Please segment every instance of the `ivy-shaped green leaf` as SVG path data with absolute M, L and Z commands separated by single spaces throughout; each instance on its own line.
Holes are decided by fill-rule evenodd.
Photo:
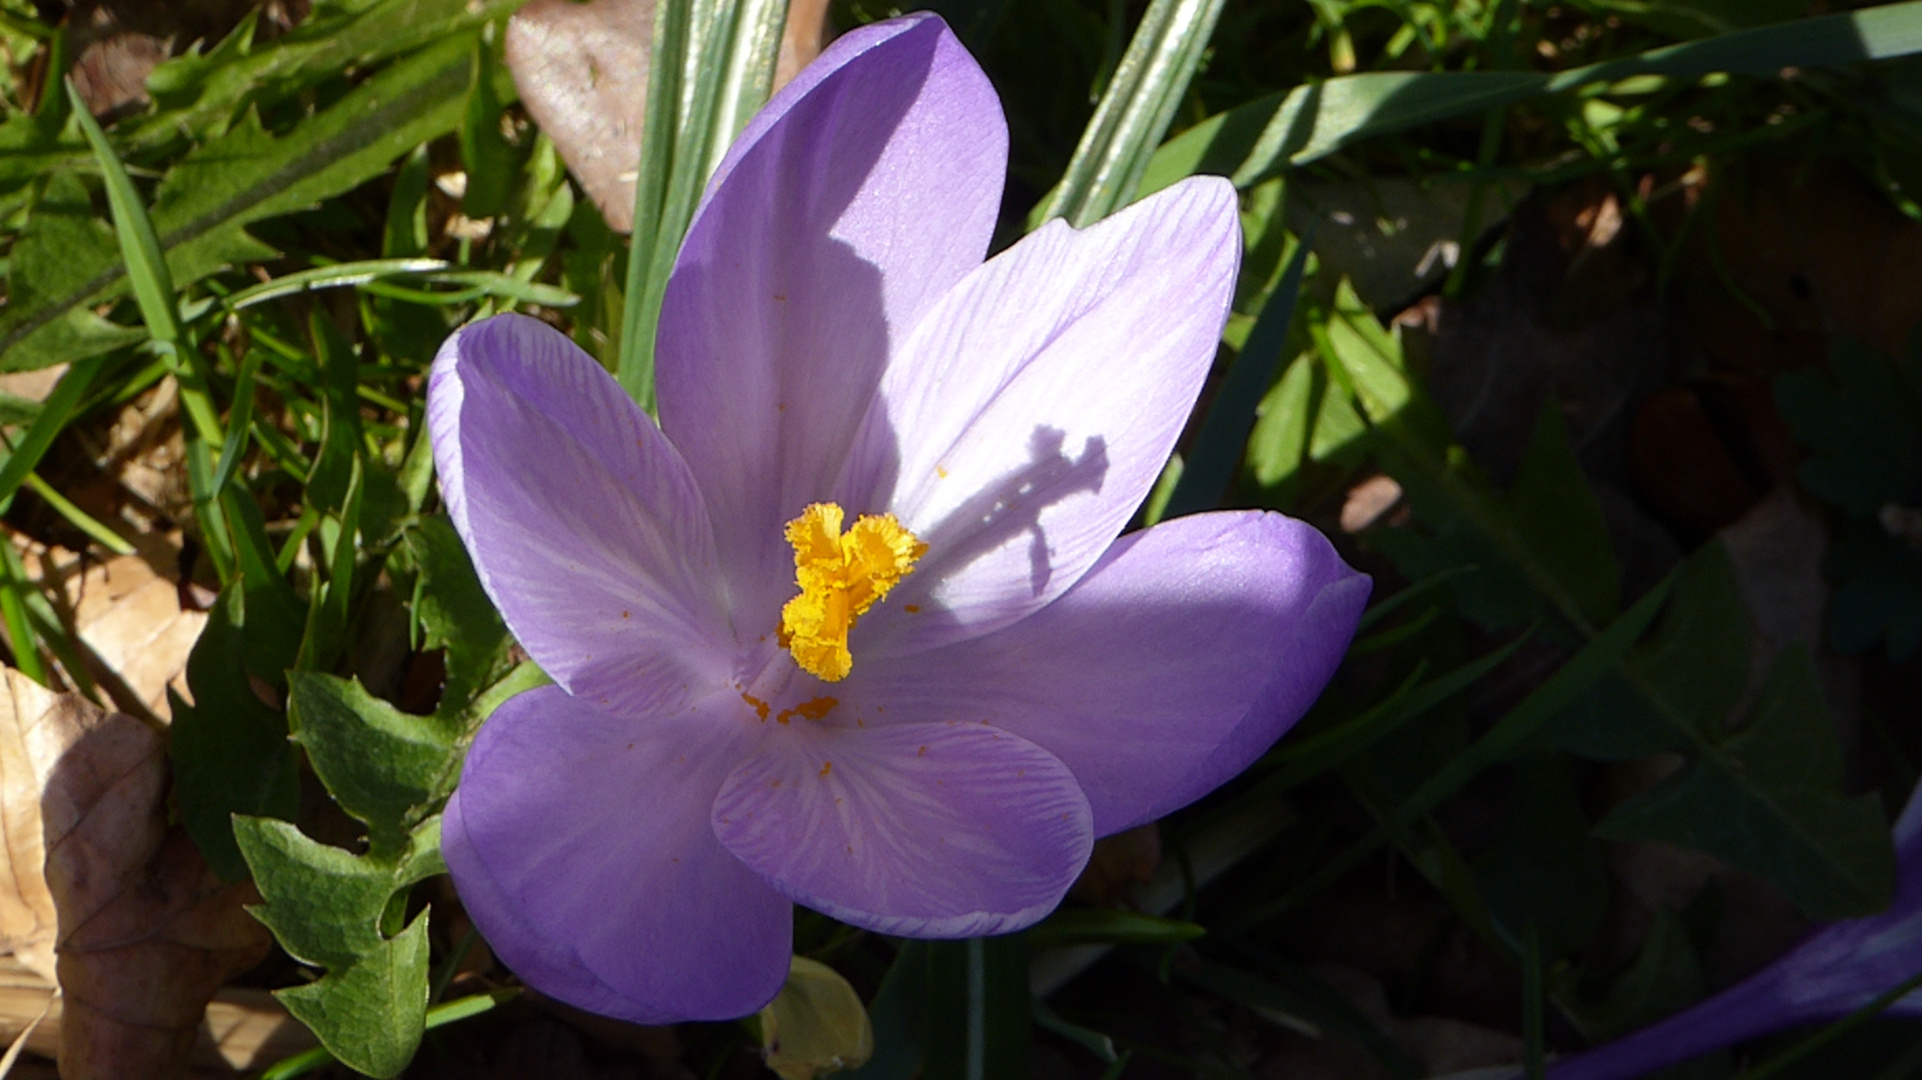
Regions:
M 445 686 L 437 715 L 450 723 L 469 711 L 480 692 L 500 681 L 513 666 L 508 631 L 482 587 L 463 544 L 447 518 L 438 515 L 424 519 L 404 537 L 401 552 L 417 574 L 412 610 L 423 632 L 422 648 L 445 650 Z M 477 719 L 469 719 L 462 726 L 471 728 Z
M 367 1075 L 383 1078 L 396 1076 L 411 1060 L 422 1035 L 429 994 L 427 911 L 402 927 L 407 887 L 446 869 L 440 858 L 438 818 L 411 832 L 400 850 L 359 856 L 311 840 L 288 822 L 245 816 L 235 818 L 234 829 L 264 902 L 250 910 L 297 960 L 328 969 L 316 982 L 275 993 L 291 1014 L 305 1023 L 338 1060 Z
M 305 749 L 319 779 L 345 811 L 369 827 L 370 853 L 388 853 L 402 849 L 411 830 L 437 809 L 452 788 L 457 771 L 457 741 L 443 724 L 401 711 L 369 694 L 358 681 L 305 671 L 294 675 L 290 684 L 290 715 L 293 739 Z
M 1864 651 L 1883 639 L 1891 659 L 1902 660 L 1922 646 L 1922 551 L 1895 535 L 1880 518 L 1887 508 L 1898 514 L 1922 504 L 1922 350 L 1912 350 L 1905 364 L 1894 363 L 1849 340 L 1840 340 L 1833 345 L 1828 368 L 1789 372 L 1775 380 L 1775 399 L 1810 454 L 1797 473 L 1803 487 L 1849 514 L 1825 567 L 1838 584 L 1830 606 L 1830 636 L 1835 647 L 1846 652 Z

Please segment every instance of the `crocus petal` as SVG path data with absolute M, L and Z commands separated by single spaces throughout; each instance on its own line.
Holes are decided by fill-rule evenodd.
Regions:
M 529 317 L 504 315 L 462 328 L 441 348 L 430 383 L 428 418 L 445 500 L 485 587 L 518 640 L 554 679 L 572 692 L 620 712 L 643 714 L 679 700 L 725 652 L 718 643 L 732 640 L 715 580 L 715 555 L 701 496 L 678 453 L 601 367 L 559 332 Z
M 1089 796 L 1097 836 L 1164 815 L 1205 793 L 1242 770 L 1305 712 L 1338 665 L 1369 592 L 1369 579 L 1346 566 L 1327 539 L 1305 523 L 1267 512 L 1223 512 L 1178 519 L 1120 539 L 1072 590 L 1038 613 L 999 632 L 912 657 L 858 662 L 842 707 L 871 725 L 897 714 L 926 719 L 984 719 L 1038 744 L 1066 764 Z
M 1158 475 L 1209 371 L 1230 301 L 1240 247 L 1235 189 L 1220 178 L 1196 178 L 1169 189 L 1082 231 L 1053 222 L 981 267 L 928 313 L 889 372 L 861 438 L 885 443 L 903 432 L 896 476 L 870 464 L 885 458 L 866 446 L 854 456 L 841 488 L 850 510 L 891 510 L 930 547 L 914 572 L 861 627 L 857 657 L 909 653 L 998 629 L 1040 608 L 1072 586 L 1114 539 Z M 937 617 L 896 618 L 909 603 Z
M 920 17 L 877 24 L 844 35 L 759 113 L 730 151 L 689 231 L 666 290 L 659 324 L 656 384 L 662 425 L 694 470 L 712 512 L 723 566 L 745 634 L 769 631 L 792 588 L 792 561 L 781 526 L 827 494 L 886 364 L 891 341 L 905 336 L 933 300 L 981 262 L 996 218 L 1006 158 L 1006 128 L 996 96 L 984 74 L 938 18 Z
M 731 1018 L 755 1012 L 778 992 L 789 967 L 791 906 L 719 845 L 708 823 L 708 807 L 740 748 L 715 734 L 740 717 L 692 712 L 636 720 L 608 717 L 553 686 L 510 698 L 481 728 L 443 822 L 443 852 L 463 902 L 495 951 L 530 984 L 552 996 L 598 1013 L 644 1023 Z
M 1707 1052 L 1768 1033 L 1808 1017 L 1783 1017 L 1766 986 L 1747 980 L 1692 1007 L 1599 1048 L 1553 1063 L 1547 1071 L 1548 1080 L 1633 1080 Z
M 728 778 L 713 806 L 714 829 L 725 847 L 789 897 L 845 922 L 886 933 L 938 938 L 966 937 L 1012 931 L 1037 921 L 1058 903 L 1087 860 L 1092 844 L 1088 805 L 1072 775 L 1056 758 L 1024 739 L 982 724 L 908 724 L 862 728 L 803 722 L 775 733 Z
M 1630 1080 L 1699 1055 L 1799 1023 L 1839 1019 L 1862 1008 L 1922 970 L 1922 785 L 1916 787 L 1894 828 L 1899 867 L 1895 901 L 1883 914 L 1825 924 L 1789 951 L 1744 980 L 1654 1024 L 1556 1063 L 1549 1069 L 1550 1080 Z M 1922 1016 L 1922 990 L 1908 994 L 1886 1009 L 1891 1015 Z

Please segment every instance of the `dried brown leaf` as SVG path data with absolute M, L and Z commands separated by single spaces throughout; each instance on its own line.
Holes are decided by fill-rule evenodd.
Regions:
M 107 712 L 73 694 L 53 694 L 13 670 L 4 670 L 5 693 L 0 695 L 0 831 L 6 845 L 0 876 L 0 933 L 26 965 L 46 975 L 49 961 L 63 993 L 61 1072 L 66 1079 L 183 1076 L 210 997 L 227 979 L 259 962 L 270 942 L 266 932 L 241 906 L 255 896 L 250 885 L 223 885 L 182 830 L 165 821 L 166 760 L 163 740 L 154 729 L 127 714 Z
M 74 636 L 94 660 L 92 673 L 121 708 L 165 720 L 170 719 L 169 687 L 188 697 L 184 674 L 187 658 L 207 620 L 206 612 L 182 606 L 180 585 L 169 575 L 177 569 L 178 553 L 165 539 L 151 534 L 136 539 L 136 554 L 94 561 L 62 548 L 29 547 L 22 555 L 29 574 L 53 599 Z
M 505 57 L 527 111 L 555 145 L 566 164 L 612 229 L 624 233 L 631 230 L 641 131 L 645 109 L 655 0 L 533 0 L 510 19 L 505 38 Z M 818 54 L 826 39 L 826 0 L 791 0 L 775 83 L 783 84 Z
M 237 1070 L 256 1070 L 318 1045 L 310 1031 L 292 1017 L 268 990 L 226 986 L 210 1002 L 191 1057 L 193 1074 L 228 1074 Z M 25 1042 L 26 1052 L 52 1059 L 60 1047 L 63 1018 L 62 1000 L 55 994 L 55 984 L 26 968 L 14 957 L 0 957 L 0 1040 L 9 1043 L 19 1038 L 39 1018 Z

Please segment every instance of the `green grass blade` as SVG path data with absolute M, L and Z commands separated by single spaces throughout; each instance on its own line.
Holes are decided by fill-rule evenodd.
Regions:
M 1226 175 L 1244 188 L 1369 137 L 1492 109 L 1539 95 L 1645 74 L 1690 78 L 1717 71 L 1771 77 L 1786 67 L 1815 68 L 1922 53 L 1922 0 L 1912 0 L 1856 12 L 1821 16 L 1720 35 L 1550 75 L 1526 72 L 1373 72 L 1333 78 L 1253 101 L 1200 123 L 1155 151 L 1140 185 L 1144 195 L 1194 173 Z
M 132 555 L 136 550 L 130 543 L 74 504 L 35 473 L 28 472 L 24 483 L 53 510 L 72 525 L 116 555 Z
M 442 260 L 426 258 L 394 258 L 358 261 L 318 267 L 281 276 L 238 291 L 223 299 L 220 303 L 229 311 L 237 311 L 268 301 L 319 289 L 355 286 L 392 277 L 430 274 L 451 269 L 451 265 Z
M 1245 921 L 1250 924 L 1263 921 L 1291 908 L 1330 885 L 1378 849 L 1440 805 L 1488 767 L 1504 759 L 1617 667 L 1649 627 L 1670 592 L 1669 578 L 1653 588 L 1464 751 L 1446 763 L 1381 820 L 1366 837 L 1323 864 L 1310 877 Z
M 742 130 L 769 95 L 786 20 L 787 4 L 782 0 L 741 0 L 735 14 L 726 57 L 727 67 L 719 85 L 702 174 L 703 183 L 719 165 L 734 137 Z
M 48 673 L 38 651 L 38 638 L 29 621 L 26 608 L 26 595 L 34 588 L 26 580 L 11 549 L 8 545 L 4 580 L 0 580 L 0 620 L 4 621 L 13 654 L 13 666 L 42 686 L 48 685 Z
M 461 33 L 399 61 L 362 82 L 337 101 L 304 119 L 286 134 L 271 134 L 251 113 L 224 135 L 198 147 L 172 168 L 156 190 L 150 220 L 176 287 L 183 287 L 229 265 L 265 258 L 273 252 L 245 231 L 259 220 L 306 209 L 384 172 L 392 161 L 458 125 L 471 76 L 471 37 Z M 74 322 L 92 314 L 88 308 L 118 295 L 129 286 L 126 261 L 118 250 L 85 250 L 78 254 L 45 248 L 71 242 L 71 235 L 48 236 L 35 255 L 48 273 L 15 294 L 0 314 L 0 370 L 31 369 L 104 351 L 125 338 L 74 335 Z M 34 231 L 30 218 L 28 231 L 9 253 L 17 270 Z
M 64 84 L 74 115 L 92 149 L 103 178 L 128 277 L 147 328 L 156 341 L 169 348 L 177 348 L 181 339 L 173 282 L 159 242 L 143 202 L 107 138 L 86 107 L 71 79 Z
M 1157 145 L 1161 142 L 1197 69 L 1222 10 L 1222 0 L 1152 0 L 1104 92 L 1060 183 L 1031 220 L 1032 225 L 1060 216 L 1079 228 L 1131 201 Z
M 648 88 L 636 185 L 636 199 L 624 291 L 624 301 L 616 374 L 623 387 L 645 406 L 652 403 L 654 332 L 659 312 L 646 313 L 641 298 L 646 290 L 656 242 L 664 227 L 662 216 L 680 117 L 681 86 L 694 13 L 694 0 L 666 0 L 656 8 Z
M 71 366 L 42 404 L 39 414 L 0 466 L 0 505 L 10 498 L 34 468 L 65 424 L 75 407 L 101 372 L 106 358 L 97 357 L 76 363 Z
M 242 361 L 236 380 L 233 409 L 230 416 L 226 436 L 210 485 L 210 498 L 217 498 L 231 479 L 248 444 L 254 400 L 254 384 L 262 359 L 261 351 L 251 349 Z

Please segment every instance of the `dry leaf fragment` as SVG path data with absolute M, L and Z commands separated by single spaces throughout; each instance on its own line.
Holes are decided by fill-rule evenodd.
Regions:
M 107 712 L 72 694 L 52 694 L 16 671 L 4 669 L 5 692 L 0 695 L 0 833 L 6 844 L 0 875 L 0 934 L 28 966 L 57 977 L 64 993 L 60 1069 L 65 1079 L 183 1076 L 208 1000 L 224 981 L 258 962 L 268 948 L 268 934 L 241 906 L 255 896 L 250 886 L 219 883 L 183 831 L 164 822 L 165 748 L 159 733 L 129 715 Z
M 631 231 L 641 134 L 647 91 L 655 0 L 533 0 L 510 19 L 504 41 L 505 57 L 527 112 L 554 143 L 570 170 L 613 230 L 624 233 Z M 824 44 L 827 9 L 825 0 L 791 0 L 775 81 L 777 88 L 817 55 Z
M 169 687 L 190 699 L 185 680 L 186 660 L 207 621 L 207 612 L 182 607 L 179 584 L 165 572 L 178 562 L 177 550 L 163 538 L 148 533 L 136 540 L 137 553 L 96 562 L 62 548 L 27 545 L 22 557 L 29 574 L 53 599 L 75 637 L 96 662 L 92 673 L 122 708 L 147 714 L 164 721 L 170 718 Z
M 225 986 L 209 1004 L 191 1059 L 195 1073 L 229 1074 L 233 1071 L 260 1069 L 317 1045 L 312 1033 L 292 1017 L 268 990 Z M 0 1043 L 10 1043 L 28 1031 L 29 1025 L 39 1020 L 26 1039 L 26 1052 L 52 1059 L 60 1046 L 63 1017 L 62 1001 L 55 993 L 55 985 L 27 969 L 13 957 L 0 957 Z
M 654 0 L 596 0 L 585 4 L 564 0 L 534 0 L 510 18 L 504 40 L 505 58 L 528 113 L 553 142 L 573 174 L 612 228 L 623 233 L 631 230 L 640 137 L 648 79 Z
M 130 867 L 112 889 L 86 888 L 56 894 L 64 915 L 100 899 L 105 903 L 63 936 L 58 949 L 58 974 L 65 1002 L 60 1059 L 63 1080 L 137 1076 L 172 1076 L 184 1073 L 210 998 L 225 981 L 257 964 L 269 948 L 266 930 L 245 913 L 242 904 L 258 898 L 250 884 L 225 885 L 213 874 L 183 830 L 175 828 L 144 866 Z M 52 855 L 50 871 L 64 861 L 58 849 Z

